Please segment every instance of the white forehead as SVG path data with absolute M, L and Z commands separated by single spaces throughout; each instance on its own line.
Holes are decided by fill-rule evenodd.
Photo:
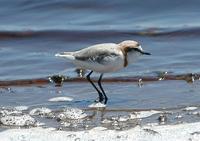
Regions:
M 141 46 L 139 46 L 137 47 L 141 50 L 143 50 Z
M 127 40 L 125 41 L 121 41 L 123 42 L 119 43 L 121 46 L 137 46 L 138 44 L 138 42 L 131 40 Z

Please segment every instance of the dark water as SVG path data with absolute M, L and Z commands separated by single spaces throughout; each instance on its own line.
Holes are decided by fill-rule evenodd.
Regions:
M 169 72 L 173 74 L 192 73 L 196 73 L 200 72 L 200 17 L 200 1 L 196 0 L 190 0 L 162 1 L 158 0 L 150 1 L 145 1 L 137 0 L 131 1 L 127 0 L 121 1 L 89 1 L 76 0 L 72 1 L 67 0 L 30 1 L 24 0 L 18 1 L 10 0 L 12 1 L 0 0 L 0 66 L 0 81 L 11 80 L 41 78 L 56 74 L 63 74 L 72 77 L 77 77 L 74 66 L 62 59 L 59 59 L 54 56 L 55 53 L 63 51 L 72 51 L 86 47 L 98 43 L 113 42 L 118 43 L 124 40 L 130 39 L 139 41 L 144 49 L 153 54 L 142 58 L 138 62 L 121 71 L 111 74 L 105 74 L 105 77 L 130 76 L 140 75 L 153 76 L 160 72 Z M 134 83 L 105 83 L 104 87 L 109 97 L 108 107 L 117 108 L 131 108 L 129 109 L 140 108 L 146 109 L 153 108 L 161 108 L 194 105 L 198 105 L 200 101 L 199 82 L 195 81 L 193 84 L 189 84 L 184 81 L 161 81 L 145 83 L 141 88 Z M 20 105 L 35 106 L 54 108 L 69 106 L 84 108 L 93 102 L 97 95 L 89 83 L 66 83 L 60 88 L 54 87 L 54 84 L 41 87 L 11 87 L 11 91 L 4 89 L 0 89 L 0 106 L 16 106 Z M 70 102 L 50 103 L 48 99 L 57 96 L 66 96 L 73 97 L 74 101 Z

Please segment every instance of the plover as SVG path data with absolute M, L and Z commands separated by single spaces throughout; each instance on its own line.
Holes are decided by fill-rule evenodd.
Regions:
M 82 49 L 78 51 L 70 52 L 64 52 L 56 54 L 55 56 L 57 56 L 65 58 L 69 60 L 79 68 L 85 69 L 90 71 L 86 78 L 92 85 L 98 93 L 99 94 L 98 101 L 102 103 L 104 100 L 104 104 L 106 104 L 108 99 L 104 90 L 101 84 L 101 81 L 104 73 L 112 72 L 117 71 L 121 69 L 126 67 L 134 62 L 139 56 L 144 55 L 150 55 L 150 53 L 144 52 L 139 43 L 135 41 L 131 40 L 127 40 L 118 44 L 112 43 L 108 43 L 98 44 Z M 91 75 L 94 71 L 100 73 L 100 76 L 98 80 L 98 84 L 99 88 L 97 88 L 97 87 L 90 78 Z

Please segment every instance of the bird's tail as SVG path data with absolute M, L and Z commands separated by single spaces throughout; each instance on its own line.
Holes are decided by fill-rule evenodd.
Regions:
M 56 57 L 60 57 L 65 58 L 70 60 L 74 60 L 76 58 L 73 56 L 73 52 L 61 52 L 63 53 L 59 53 L 55 54 Z

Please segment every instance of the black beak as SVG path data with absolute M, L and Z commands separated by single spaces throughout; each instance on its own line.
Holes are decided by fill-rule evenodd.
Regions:
M 151 55 L 151 53 L 141 51 L 143 52 L 140 52 L 144 55 Z
M 151 55 L 151 53 L 145 52 L 143 50 L 136 48 L 132 48 L 130 49 L 138 52 L 139 52 L 144 55 Z

